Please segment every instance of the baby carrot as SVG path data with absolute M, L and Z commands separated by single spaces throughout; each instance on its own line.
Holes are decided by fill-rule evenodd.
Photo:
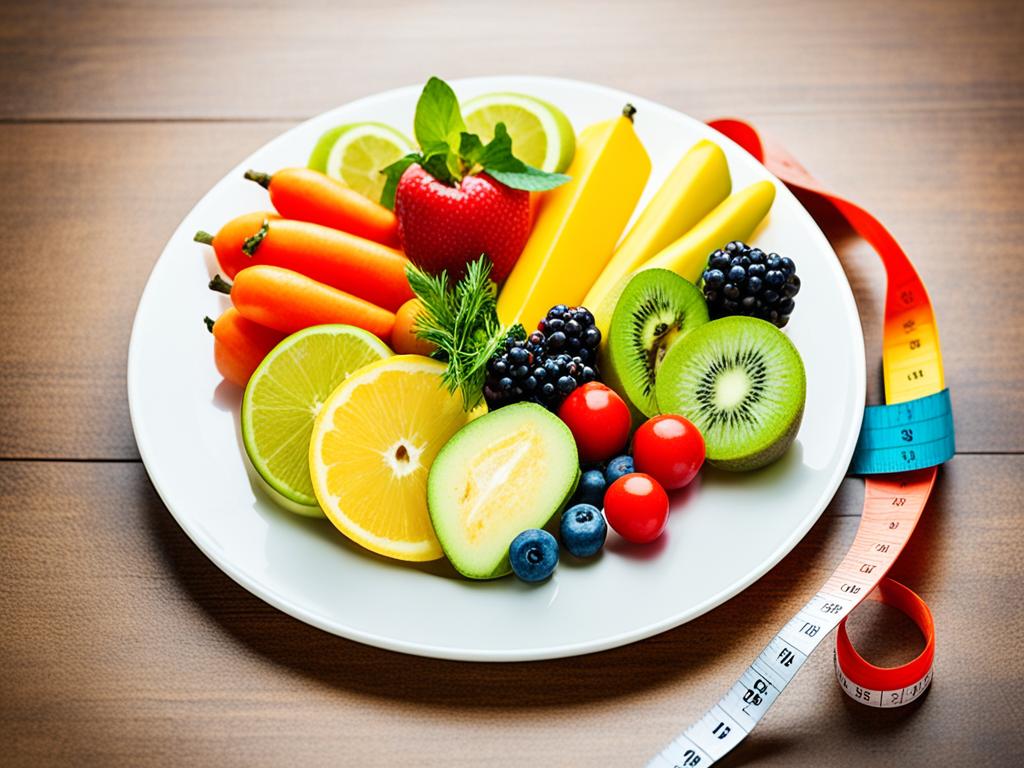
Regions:
M 396 310 L 414 296 L 404 272 L 408 261 L 401 252 L 363 238 L 316 224 L 279 218 L 275 215 L 258 218 L 261 214 L 245 214 L 225 224 L 215 237 L 201 231 L 194 236 L 196 240 L 213 246 L 222 270 L 231 279 L 241 270 L 254 265 L 268 265 L 293 270 L 320 282 L 392 311 Z
M 234 307 L 230 307 L 215 321 L 208 317 L 204 318 L 208 329 L 214 337 L 214 358 L 217 369 L 226 380 L 244 388 L 252 374 L 269 352 L 284 338 L 285 334 L 265 327 L 242 317 Z
M 210 283 L 211 289 L 230 294 L 234 305 L 242 317 L 259 324 L 289 334 L 314 325 L 337 323 L 357 326 L 383 339 L 389 339 L 396 318 L 392 312 L 319 282 L 297 272 L 275 266 L 257 265 L 238 272 L 232 286 L 216 276 Z
M 354 191 L 343 183 L 320 172 L 306 168 L 286 168 L 271 175 L 251 170 L 245 172 L 245 178 L 256 182 L 268 189 L 272 204 L 284 217 L 319 224 L 340 230 L 390 246 L 397 246 L 399 242 L 396 216 L 392 211 Z

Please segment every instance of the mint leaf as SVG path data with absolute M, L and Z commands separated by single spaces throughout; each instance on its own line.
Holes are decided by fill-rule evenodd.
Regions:
M 436 179 L 446 184 L 453 185 L 458 177 L 456 173 L 452 171 L 450 161 L 454 153 L 446 153 L 442 154 L 436 154 L 425 158 L 421 163 L 422 167 L 432 176 Z
M 480 138 L 475 134 L 464 132 L 460 134 L 459 150 L 457 154 L 471 167 L 479 163 L 484 151 L 484 146 Z
M 422 162 L 422 156 L 417 153 L 410 153 L 379 171 L 386 176 L 386 182 L 382 192 L 380 203 L 390 209 L 394 209 L 395 195 L 400 178 L 411 164 Z
M 529 191 L 545 191 L 560 186 L 571 179 L 568 175 L 544 172 L 526 164 L 512 155 L 512 141 L 504 123 L 497 123 L 494 138 L 485 146 L 480 154 L 478 162 L 491 177 L 511 188 Z
M 431 77 L 425 85 L 417 103 L 414 121 L 414 132 L 416 139 L 425 155 L 440 154 L 440 145 L 444 145 L 444 151 L 448 151 L 459 144 L 459 135 L 466 129 L 455 93 L 445 82 L 436 77 Z
M 525 172 L 514 172 L 494 170 L 485 168 L 485 172 L 493 178 L 503 184 L 514 189 L 536 192 L 551 190 L 571 180 L 570 176 L 554 173 L 548 173 L 524 164 Z

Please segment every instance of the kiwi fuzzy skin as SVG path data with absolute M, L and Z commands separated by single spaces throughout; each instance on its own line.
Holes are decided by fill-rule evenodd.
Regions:
M 801 425 L 804 409 L 802 405 L 790 427 L 778 442 L 755 454 L 737 459 L 713 459 L 710 455 L 707 459 L 709 464 L 719 469 L 734 472 L 746 472 L 762 468 L 780 459 L 786 452 L 794 441 Z

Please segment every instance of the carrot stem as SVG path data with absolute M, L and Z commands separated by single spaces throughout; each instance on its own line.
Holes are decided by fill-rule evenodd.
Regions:
M 244 173 L 244 177 L 259 184 L 265 188 L 269 188 L 271 180 L 271 175 L 266 173 L 254 171 L 250 169 Z
M 206 326 L 208 332 L 212 333 L 214 327 L 215 321 L 211 318 L 209 316 L 205 316 L 203 319 Z
M 232 285 L 223 279 L 219 274 L 216 274 L 210 281 L 208 285 L 209 289 L 218 292 L 229 294 L 231 293 Z
M 198 230 L 194 236 L 194 241 L 208 245 L 213 245 L 214 240 L 214 236 L 209 233 L 202 230 Z

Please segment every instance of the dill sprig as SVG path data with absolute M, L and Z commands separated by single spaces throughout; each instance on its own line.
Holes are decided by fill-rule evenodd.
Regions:
M 485 255 L 467 265 L 464 276 L 452 287 L 446 270 L 432 275 L 413 265 L 407 266 L 406 271 L 410 286 L 421 302 L 422 308 L 414 327 L 417 337 L 438 346 L 434 356 L 447 361 L 447 368 L 443 376 L 444 383 L 451 393 L 461 389 L 466 409 L 471 410 L 481 403 L 487 363 L 508 336 L 498 318 L 496 308 L 497 287 L 490 277 L 492 265 Z

